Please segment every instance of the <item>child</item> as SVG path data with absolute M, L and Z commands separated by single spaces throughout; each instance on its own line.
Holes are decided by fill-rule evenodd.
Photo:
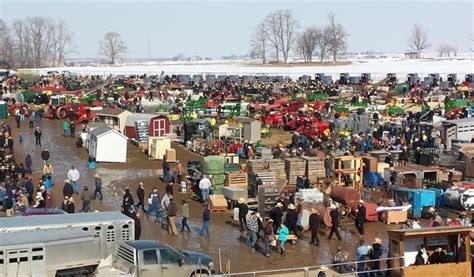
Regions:
M 282 222 L 279 229 L 277 231 L 280 248 L 280 252 L 281 256 L 285 256 L 286 254 L 286 250 L 284 246 L 284 245 L 287 240 L 287 235 L 289 234 L 289 230 L 288 229 L 283 222 Z

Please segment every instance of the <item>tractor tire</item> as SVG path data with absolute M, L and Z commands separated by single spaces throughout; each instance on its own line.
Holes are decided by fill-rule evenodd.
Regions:
M 67 112 L 65 108 L 63 107 L 59 107 L 56 112 L 57 118 L 61 119 L 65 119 L 67 116 Z

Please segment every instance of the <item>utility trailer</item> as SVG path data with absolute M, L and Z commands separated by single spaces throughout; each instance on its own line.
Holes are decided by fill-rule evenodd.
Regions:
M 13 233 L 18 235 L 35 230 L 45 230 L 49 231 L 67 229 L 79 229 L 91 235 L 99 237 L 97 243 L 100 247 L 97 251 L 102 259 L 108 258 L 113 252 L 117 242 L 134 240 L 134 220 L 128 217 L 119 212 L 100 212 L 96 213 L 60 214 L 58 215 L 0 218 L 0 238 L 7 234 Z
M 44 277 L 63 276 L 86 276 L 94 272 L 102 260 L 100 238 L 90 233 L 79 228 L 66 228 L 62 229 L 43 229 L 2 233 L 0 236 L 0 276 L 8 277 L 19 276 L 40 276 Z M 44 216 L 38 216 L 44 219 Z M 33 217 L 27 217 L 28 220 Z

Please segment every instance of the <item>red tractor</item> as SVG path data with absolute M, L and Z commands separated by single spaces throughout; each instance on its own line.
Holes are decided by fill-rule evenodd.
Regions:
M 266 116 L 262 116 L 260 119 L 264 125 L 268 125 L 276 128 L 283 124 L 283 113 L 277 112 L 273 113 L 272 113 Z

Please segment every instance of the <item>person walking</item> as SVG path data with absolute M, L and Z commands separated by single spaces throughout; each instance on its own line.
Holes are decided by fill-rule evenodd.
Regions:
M 182 227 L 181 232 L 185 232 L 184 231 L 186 227 L 188 232 L 192 231 L 190 229 L 190 228 L 187 223 L 187 219 L 189 218 L 189 204 L 183 198 L 182 202 L 181 209 L 180 213 L 182 217 Z
M 364 205 L 364 201 L 363 200 L 359 200 L 357 207 L 355 219 L 355 225 L 358 231 L 360 236 L 363 236 L 364 234 L 364 224 L 366 217 L 366 209 Z
M 49 160 L 50 158 L 50 153 L 47 148 L 44 148 L 42 152 L 41 153 L 41 157 L 45 165 Z
M 63 136 L 66 137 L 68 136 L 69 124 L 67 121 L 64 121 L 62 126 L 63 128 Z
M 35 114 L 33 110 L 30 110 L 29 113 L 29 128 L 34 128 Z
M 208 203 L 208 198 L 210 189 L 212 185 L 211 181 L 209 180 L 207 176 L 204 176 L 199 183 L 199 187 L 201 192 L 202 198 L 203 203 L 206 204 Z
M 170 198 L 169 203 L 167 209 L 167 213 L 168 229 L 168 233 L 171 235 L 177 235 L 177 231 L 175 223 L 175 219 L 177 212 L 177 208 L 175 203 L 174 202 L 173 198 Z
M 84 186 L 84 188 L 80 196 L 81 200 L 83 201 L 82 212 L 87 213 L 91 211 L 91 201 L 93 197 L 93 196 L 92 192 L 88 189 L 88 186 Z
M 77 194 L 79 194 L 79 186 L 78 181 L 80 177 L 80 174 L 78 170 L 73 166 L 71 166 L 71 168 L 68 172 L 68 179 L 72 180 L 71 181 L 71 183 L 74 189 L 74 192 Z
M 51 177 L 54 173 L 54 169 L 52 165 L 48 162 L 46 162 L 46 163 L 43 167 L 43 174 L 47 179 L 47 177 Z
M 282 222 L 277 232 L 278 236 L 278 239 L 280 248 L 280 252 L 281 256 L 285 256 L 286 254 L 285 244 L 287 240 L 287 237 L 289 233 L 289 231 L 288 229 L 283 222 Z
M 343 240 L 342 239 L 338 230 L 340 222 L 339 219 L 340 214 L 338 209 L 336 205 L 332 204 L 331 203 L 330 210 L 331 210 L 330 213 L 332 223 L 331 230 L 329 234 L 328 239 L 330 240 L 332 239 L 332 235 L 335 233 L 339 241 Z
M 148 210 L 146 213 L 147 217 L 148 216 L 153 212 L 158 213 L 160 208 L 160 197 L 158 193 L 158 189 L 154 188 L 152 191 L 148 200 L 150 207 L 149 205 Z
M 39 127 L 37 127 L 34 133 L 35 139 L 35 144 L 40 146 L 42 145 L 41 143 L 41 139 L 42 133 Z
M 126 215 L 129 215 L 130 212 L 133 211 L 133 207 L 134 203 L 133 197 L 130 192 L 129 188 L 126 188 L 125 191 L 123 198 L 122 204 L 123 210 Z
M 144 204 L 145 201 L 144 200 L 145 194 L 144 185 L 141 181 L 136 191 L 136 194 L 139 202 L 138 202 L 136 206 L 137 208 L 141 206 L 142 211 L 146 213 L 145 207 Z
M 383 272 L 380 271 L 380 263 L 379 258 L 380 260 L 383 254 L 383 247 L 381 243 L 381 239 L 379 238 L 375 238 L 372 245 L 372 249 L 369 252 L 370 266 L 370 270 L 374 272 L 369 273 L 371 277 L 380 277 L 384 276 Z
M 75 137 L 75 129 L 76 129 L 74 121 L 71 121 L 69 124 L 70 133 L 70 137 Z
M 367 255 L 371 247 L 366 245 L 364 240 L 363 239 L 359 241 L 359 246 L 356 251 L 357 261 L 358 261 L 357 266 L 357 272 L 362 272 L 366 271 L 366 263 Z M 358 273 L 358 277 L 369 277 L 369 273 Z
M 286 225 L 289 230 L 289 232 L 295 235 L 297 235 L 297 226 L 298 214 L 295 209 L 296 208 L 294 204 L 290 203 L 288 206 L 288 209 L 285 220 L 286 221 Z
M 246 218 L 246 217 L 248 213 L 248 207 L 245 203 L 245 199 L 243 198 L 239 198 L 238 203 L 239 219 L 240 231 L 242 232 L 246 230 L 247 229 Z
M 25 157 L 24 161 L 25 165 L 25 173 L 30 174 L 32 173 L 32 159 L 30 154 L 27 154 Z
M 263 254 L 265 257 L 270 257 L 270 247 L 273 242 L 275 242 L 276 244 L 275 237 L 275 236 L 273 228 L 273 220 L 271 219 L 269 219 L 264 229 L 264 236 L 263 238 L 265 247 L 264 245 L 264 249 Z
M 177 175 L 176 178 L 177 179 L 173 181 L 176 182 L 179 184 L 183 179 L 182 180 L 183 174 L 183 168 L 182 164 L 178 159 L 176 162 L 176 166 L 175 171 Z
M 252 252 L 255 252 L 256 245 L 257 239 L 257 234 L 259 230 L 258 221 L 256 216 L 256 212 L 252 212 L 252 213 L 249 218 L 248 216 L 247 222 L 248 232 L 247 244 L 251 246 L 252 248 Z
M 95 184 L 95 188 L 93 196 L 94 201 L 97 197 L 99 194 L 99 200 L 103 201 L 102 187 L 102 181 L 99 174 L 97 173 L 95 173 L 94 176 Z
M 202 227 L 200 231 L 200 235 L 202 238 L 206 233 L 208 238 L 209 238 L 211 233 L 210 232 L 209 224 L 210 222 L 210 213 L 209 206 L 206 204 L 204 204 L 203 207 L 203 216 L 202 214 L 203 223 Z
M 311 208 L 311 214 L 309 217 L 309 228 L 311 232 L 311 243 L 312 243 L 317 246 L 319 246 L 320 242 L 319 240 L 318 233 L 321 221 L 319 212 L 314 208 Z
M 168 162 L 167 161 L 167 157 L 165 156 L 163 160 L 162 166 L 163 172 L 163 183 L 167 185 L 170 180 L 170 167 Z
M 73 195 L 74 191 L 74 189 L 72 185 L 71 184 L 69 179 L 67 179 L 63 182 L 65 183 L 63 187 L 63 196 L 65 197 L 67 196 L 69 198 Z

